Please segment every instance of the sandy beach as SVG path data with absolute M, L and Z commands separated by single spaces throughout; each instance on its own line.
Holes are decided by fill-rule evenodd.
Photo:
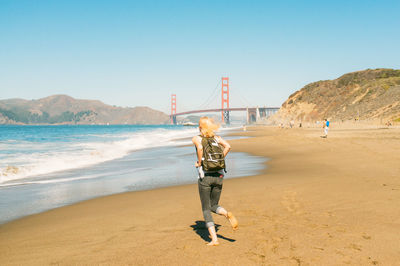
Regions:
M 214 215 L 221 246 L 211 247 L 205 245 L 209 239 L 204 223 L 196 184 L 165 188 L 148 191 L 132 192 L 98 198 L 23 218 L 0 226 L 0 265 L 228 265 L 396 265 L 400 258 L 400 162 L 400 129 L 358 128 L 337 128 L 333 126 L 327 139 L 319 138 L 323 130 L 312 128 L 283 129 L 268 127 L 253 127 L 240 134 L 251 137 L 246 139 L 238 139 L 231 142 L 233 150 L 270 158 L 264 171 L 256 176 L 225 180 L 220 204 L 235 214 L 239 222 L 239 230 L 233 231 L 224 217 Z

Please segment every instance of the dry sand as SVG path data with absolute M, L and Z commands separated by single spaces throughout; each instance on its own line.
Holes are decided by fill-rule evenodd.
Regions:
M 240 224 L 239 230 L 234 232 L 223 217 L 215 216 L 221 246 L 211 247 L 205 245 L 208 235 L 203 223 L 197 185 L 189 185 L 146 191 L 125 193 L 91 200 L 28 217 L 0 226 L 0 265 L 41 265 L 52 264 L 69 265 L 73 264 L 94 265 L 255 265 L 400 265 L 400 129 L 331 129 L 329 139 L 320 139 L 321 129 L 282 129 L 261 127 L 252 129 L 244 134 L 254 137 L 232 141 L 233 151 L 243 151 L 271 158 L 267 163 L 267 168 L 261 175 L 225 181 L 221 204 L 236 215 Z

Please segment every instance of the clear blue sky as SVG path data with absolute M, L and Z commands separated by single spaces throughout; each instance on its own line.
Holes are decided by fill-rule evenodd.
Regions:
M 108 104 L 123 106 L 149 106 L 169 113 L 170 93 L 177 93 L 178 111 L 197 107 L 207 100 L 222 76 L 230 76 L 232 106 L 255 105 L 279 106 L 289 95 L 310 82 L 335 78 L 347 72 L 372 68 L 400 68 L 400 1 L 231 1 L 75 1 L 0 0 L 0 99 L 15 98 L 35 99 L 54 94 L 67 94 L 76 98 L 98 99 Z M 216 107 L 220 105 L 220 92 L 212 103 Z

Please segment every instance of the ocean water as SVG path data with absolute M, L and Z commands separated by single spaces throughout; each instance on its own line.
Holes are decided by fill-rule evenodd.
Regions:
M 102 125 L 22 126 L 6 125 L 0 127 L 0 224 L 17 218 L 85 200 L 101 196 L 130 191 L 142 190 L 197 182 L 197 172 L 194 166 L 196 158 L 194 149 L 191 144 L 191 137 L 199 133 L 197 128 L 180 126 Z M 227 178 L 231 178 L 252 175 L 263 169 L 265 159 L 242 153 L 232 152 L 227 157 Z M 231 129 L 226 129 L 219 132 L 223 135 Z

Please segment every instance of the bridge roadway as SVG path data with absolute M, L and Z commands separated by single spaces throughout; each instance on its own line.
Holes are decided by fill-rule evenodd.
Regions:
M 229 123 L 229 113 L 232 111 L 246 111 L 247 113 L 247 119 L 248 123 L 255 122 L 256 122 L 258 118 L 265 117 L 267 117 L 272 114 L 278 111 L 280 107 L 243 107 L 239 108 L 225 108 L 211 109 L 195 110 L 177 113 L 169 116 L 171 117 L 174 125 L 178 122 L 176 120 L 177 116 L 192 114 L 198 113 L 219 112 L 223 112 L 223 121 L 225 121 L 228 125 Z
M 231 108 L 227 109 L 228 108 L 224 109 L 213 109 L 195 110 L 183 112 L 177 113 L 173 115 L 175 116 L 184 115 L 198 113 L 216 112 L 229 111 L 247 111 L 247 108 Z M 251 109 L 253 108 L 248 108 Z
M 190 114 L 199 113 L 216 112 L 229 111 L 239 111 L 256 110 L 258 107 L 251 107 L 245 108 L 247 107 L 243 107 L 239 108 L 229 108 L 221 109 L 223 108 L 217 109 L 213 109 L 195 110 L 177 113 L 172 116 L 175 116 L 186 115 Z M 279 109 L 279 107 L 259 107 L 261 109 L 265 110 L 269 110 L 274 111 Z

